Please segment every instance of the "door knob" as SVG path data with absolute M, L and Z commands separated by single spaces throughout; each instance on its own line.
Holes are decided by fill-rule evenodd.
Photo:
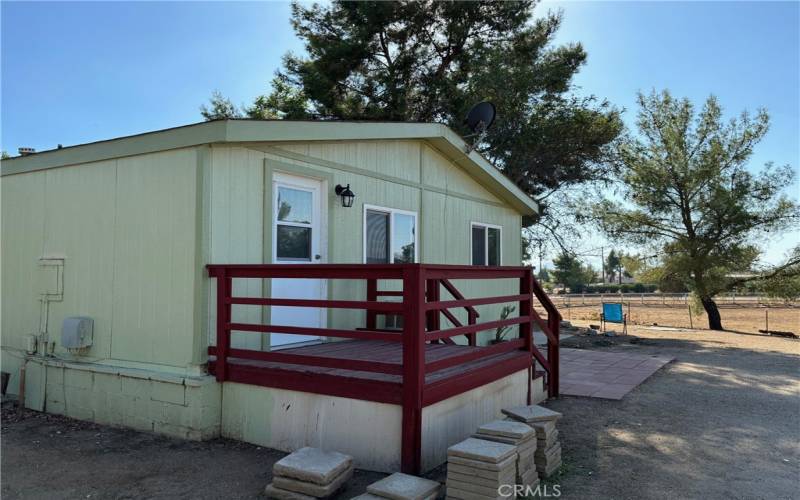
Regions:
M 320 254 L 316 254 L 314 257 L 315 260 L 319 260 L 321 259 L 321 255 Z

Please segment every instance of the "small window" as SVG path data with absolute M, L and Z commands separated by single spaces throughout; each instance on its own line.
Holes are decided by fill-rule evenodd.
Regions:
M 481 265 L 496 266 L 501 265 L 501 227 L 477 223 L 471 223 L 471 239 L 472 265 Z
M 384 263 L 413 263 L 417 261 L 416 231 L 417 213 L 365 205 L 364 226 L 364 262 L 373 264 Z

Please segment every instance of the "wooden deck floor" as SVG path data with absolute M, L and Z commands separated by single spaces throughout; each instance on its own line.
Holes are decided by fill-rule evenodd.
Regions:
M 259 385 L 365 399 L 396 404 L 400 404 L 401 398 L 402 376 L 380 373 L 261 361 L 228 357 L 228 367 L 231 381 Z M 431 389 L 431 398 L 426 398 L 428 405 L 436 400 L 436 386 L 448 382 L 460 382 L 466 390 L 525 368 L 530 365 L 530 357 L 525 351 L 512 351 L 486 357 L 426 374 L 425 387 Z M 372 340 L 350 340 L 324 343 L 280 350 L 281 353 L 301 354 L 339 359 L 380 362 L 401 365 L 403 356 L 403 343 Z M 426 344 L 425 355 L 426 363 L 444 359 L 482 348 L 459 345 L 439 344 Z M 209 362 L 209 372 L 214 373 L 214 357 Z M 361 396 L 366 393 L 372 394 L 367 398 Z

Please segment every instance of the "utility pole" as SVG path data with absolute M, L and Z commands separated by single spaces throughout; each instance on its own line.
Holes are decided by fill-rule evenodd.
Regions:
M 605 260 L 604 253 L 604 248 L 602 245 L 600 248 L 601 252 L 600 257 L 601 255 L 601 259 L 602 279 L 602 283 L 605 284 L 606 282 Z

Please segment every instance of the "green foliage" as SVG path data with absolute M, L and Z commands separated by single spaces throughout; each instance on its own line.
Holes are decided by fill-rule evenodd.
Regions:
M 536 277 L 539 282 L 542 283 L 546 282 L 550 280 L 550 274 L 547 270 L 546 268 L 541 268 L 538 272 Z
M 10 156 L 6 151 L 1 151 L 0 154 L 0 159 L 7 159 L 11 158 L 11 154 Z
M 580 293 L 585 289 L 586 285 L 596 280 L 598 276 L 591 267 L 583 265 L 575 256 L 566 252 L 563 252 L 553 260 L 554 268 L 551 273 L 553 281 L 569 288 L 571 293 Z
M 789 166 L 778 167 L 768 164 L 756 174 L 746 168 L 754 147 L 768 130 L 769 118 L 763 110 L 752 116 L 746 112 L 726 123 L 722 119 L 722 109 L 712 95 L 698 113 L 687 99 L 676 99 L 665 92 L 637 96 L 640 108 L 637 122 L 638 134 L 620 142 L 615 175 L 625 199 L 624 203 L 609 199 L 593 205 L 591 216 L 611 239 L 651 248 L 658 256 L 656 265 L 649 270 L 650 276 L 660 283 L 680 283 L 696 294 L 708 313 L 711 329 L 722 329 L 721 322 L 713 296 L 734 286 L 730 273 L 751 270 L 761 252 L 754 242 L 793 226 L 800 220 L 800 208 L 783 193 L 794 181 L 794 173 Z
M 623 272 L 625 276 L 634 278 L 637 281 L 644 281 L 638 275 L 646 269 L 646 261 L 638 255 L 632 254 L 626 254 L 622 253 L 620 256 L 620 264 L 623 269 Z
M 268 95 L 258 96 L 252 105 L 246 109 L 246 113 L 249 118 L 256 119 L 285 119 L 289 120 L 308 119 L 308 101 L 301 89 L 290 84 L 285 77 L 277 76 L 272 80 L 272 92 Z
M 800 272 L 793 275 L 786 275 L 778 279 L 765 281 L 758 288 L 763 294 L 769 297 L 780 298 L 788 300 L 796 300 L 800 299 Z
M 562 22 L 560 13 L 548 13 L 540 19 L 533 19 L 534 1 L 502 2 L 399 1 L 335 2 L 323 5 L 292 4 L 292 27 L 305 44 L 306 56 L 287 54 L 267 96 L 260 96 L 246 112 L 252 118 L 325 119 L 444 122 L 463 135 L 471 133 L 462 122 L 469 108 L 478 101 L 489 100 L 497 106 L 499 118 L 478 148 L 502 171 L 533 197 L 563 186 L 603 178 L 607 172 L 604 161 L 610 150 L 610 145 L 623 129 L 618 110 L 594 97 L 576 97 L 569 95 L 573 76 L 587 59 L 581 44 L 554 45 L 553 39 Z
M 512 328 L 509 326 L 497 327 L 495 333 L 495 342 L 499 342 L 503 341 L 508 333 Z M 505 305 L 502 309 L 499 319 L 502 320 L 508 319 L 511 313 L 516 310 L 516 306 Z
M 208 105 L 205 104 L 201 106 L 200 110 L 201 114 L 206 121 L 235 118 L 240 118 L 243 116 L 241 112 L 229 99 L 225 97 L 216 89 L 212 94 Z
M 797 245 L 790 253 L 783 264 L 776 270 L 770 273 L 763 274 L 753 281 L 753 287 L 756 291 L 769 297 L 780 298 L 788 300 L 796 300 L 800 299 L 800 245 Z
M 617 276 L 621 283 L 622 273 L 621 260 L 619 255 L 612 249 L 607 256 L 605 262 L 605 271 L 612 282 Z

